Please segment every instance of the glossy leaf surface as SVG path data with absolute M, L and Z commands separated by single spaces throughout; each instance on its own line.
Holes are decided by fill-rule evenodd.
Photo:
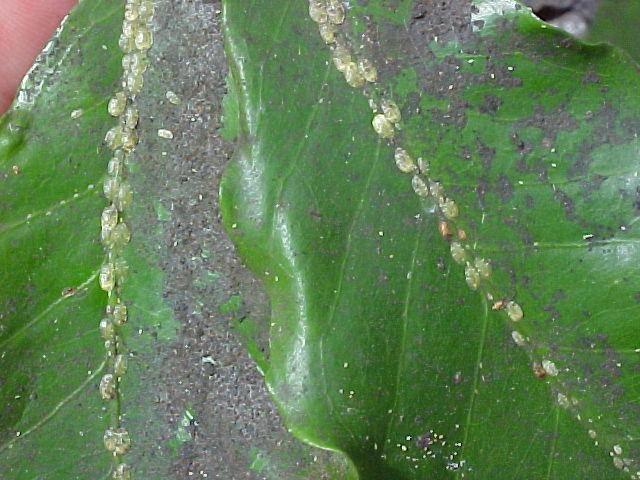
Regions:
M 109 153 L 100 145 L 110 120 L 106 111 L 106 102 L 121 74 L 120 62 L 115 54 L 122 9 L 118 2 L 83 2 L 65 22 L 23 84 L 14 107 L 1 119 L 0 162 L 2 177 L 0 189 L 0 360 L 0 477 L 14 479 L 101 478 L 109 472 L 112 464 L 101 441 L 111 415 L 96 392 L 106 364 L 105 351 L 97 327 L 106 307 L 106 295 L 100 289 L 97 278 L 104 254 L 99 241 L 100 213 L 106 204 L 100 190 Z M 83 68 L 79 58 L 91 59 L 105 67 L 101 70 Z M 72 119 L 72 111 L 82 115 Z
M 207 127 L 219 122 L 224 60 L 214 6 L 200 2 L 155 0 L 152 46 L 142 88 L 135 100 L 139 115 L 136 131 L 140 140 L 125 167 L 134 198 L 122 217 L 133 235 L 118 260 L 125 260 L 129 269 L 116 293 L 128 308 L 128 322 L 117 329 L 117 350 L 129 360 L 117 386 L 117 399 L 103 400 L 98 389 L 102 376 L 116 367 L 108 355 L 99 327 L 109 300 L 98 284 L 98 272 L 106 257 L 100 241 L 101 215 L 107 203 L 102 191 L 112 153 L 105 144 L 105 133 L 118 122 L 107 111 L 107 102 L 122 88 L 123 54 L 118 45 L 125 12 L 125 0 L 81 0 L 40 56 L 23 85 L 13 107 L 0 121 L 0 478 L 8 480 L 39 479 L 54 480 L 118 478 L 116 466 L 122 462 L 130 464 L 135 479 L 185 478 L 199 462 L 198 475 L 259 475 L 266 478 L 342 477 L 343 467 L 328 456 L 290 437 L 281 424 L 232 329 L 243 321 L 237 311 L 254 313 L 238 295 L 253 279 L 239 267 L 217 220 L 214 183 L 227 157 L 219 137 Z M 107 428 L 116 425 L 128 430 L 132 448 L 117 458 L 107 451 L 102 438 Z M 159 126 L 174 132 L 175 139 L 158 137 Z M 169 408 L 178 411 L 180 423 L 174 422 Z M 224 303 L 233 292 L 235 301 Z
M 113 337 L 101 334 L 100 321 L 107 316 L 108 297 L 97 279 L 107 256 L 100 240 L 101 214 L 108 203 L 103 194 L 103 184 L 112 153 L 105 144 L 105 133 L 117 122 L 107 111 L 107 102 L 120 87 L 122 52 L 118 45 L 124 14 L 124 2 L 93 2 L 85 0 L 79 3 L 61 25 L 22 84 L 12 108 L 2 117 L 0 153 L 2 180 L 0 187 L 0 280 L 0 477 L 13 480 L 40 478 L 50 480 L 96 478 L 112 478 L 118 465 L 136 459 L 134 471 L 141 474 L 152 471 L 154 478 L 168 478 L 168 457 L 157 459 L 148 454 L 159 446 L 153 435 L 164 429 L 153 404 L 148 401 L 150 386 L 147 371 L 158 343 L 156 330 L 164 342 L 176 336 L 172 314 L 162 302 L 162 278 L 156 255 L 158 239 L 141 233 L 148 219 L 144 204 L 154 201 L 150 194 L 136 199 L 136 207 L 125 214 L 129 228 L 134 228 L 134 239 L 118 260 L 125 260 L 128 268 L 123 287 L 125 304 L 129 306 L 126 324 L 117 328 L 117 351 L 122 354 L 128 367 L 117 370 L 120 379 L 114 399 L 103 399 L 99 386 L 105 374 L 115 372 L 114 356 L 108 356 L 106 340 Z M 116 458 L 105 446 L 105 431 L 116 428 L 126 429 L 135 453 Z M 136 193 L 142 192 L 144 166 L 131 164 L 130 180 Z
M 637 67 L 623 54 L 604 46 L 585 46 L 536 20 L 527 9 L 505 1 L 453 2 L 370 1 L 353 3 L 337 33 L 354 58 L 367 58 L 377 66 L 377 83 L 351 89 L 333 65 L 331 49 L 323 43 L 305 1 L 226 2 L 227 47 L 239 109 L 239 146 L 221 189 L 223 212 L 229 232 L 247 263 L 264 280 L 272 300 L 271 351 L 265 377 L 291 429 L 299 436 L 316 445 L 345 452 L 355 463 L 362 479 L 487 478 L 633 478 L 640 469 L 638 387 L 638 189 L 639 77 Z M 426 180 L 438 181 L 460 211 L 444 224 L 445 212 L 433 197 L 421 198 L 412 190 L 411 176 L 397 170 L 393 151 L 399 147 L 431 164 Z M 397 102 L 403 117 L 391 142 L 379 138 L 371 127 L 373 115 L 367 96 L 379 107 L 381 97 Z M 473 270 L 452 261 L 452 242 L 460 243 L 470 263 L 486 258 L 493 272 L 472 292 Z

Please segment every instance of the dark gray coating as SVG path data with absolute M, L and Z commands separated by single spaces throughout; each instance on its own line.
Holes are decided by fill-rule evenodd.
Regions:
M 192 479 L 272 479 L 323 478 L 321 471 L 330 454 L 301 444 L 287 432 L 268 394 L 262 377 L 233 327 L 238 316 L 250 317 L 267 328 L 269 308 L 268 301 L 259 284 L 241 264 L 223 230 L 218 209 L 218 186 L 224 167 L 232 155 L 232 144 L 221 137 L 222 101 L 226 91 L 227 71 L 220 28 L 221 10 L 220 0 L 163 0 L 156 2 L 154 45 L 149 54 L 151 66 L 145 75 L 145 89 L 139 97 L 141 141 L 136 153 L 145 175 L 145 195 L 157 198 L 170 218 L 163 223 L 164 235 L 162 249 L 168 251 L 161 264 L 165 275 L 164 298 L 180 325 L 179 337 L 168 345 L 160 342 L 146 380 L 157 387 L 152 397 L 164 428 L 153 428 L 156 439 L 145 438 L 144 443 L 157 444 L 157 456 L 165 459 L 174 455 L 167 445 L 173 439 L 186 409 L 194 414 L 194 421 L 186 428 L 193 440 L 182 443 L 169 471 L 162 471 L 167 461 L 159 461 L 155 471 L 138 472 L 138 477 Z M 221 314 L 218 308 L 233 295 L 241 295 L 242 304 L 238 314 Z M 174 105 L 164 97 L 169 89 L 180 97 L 180 105 Z M 171 140 L 158 137 L 157 130 L 169 129 L 175 137 Z M 141 445 L 139 455 L 154 455 Z M 250 466 L 257 457 L 263 468 Z M 139 458 L 137 464 L 142 466 L 150 463 Z

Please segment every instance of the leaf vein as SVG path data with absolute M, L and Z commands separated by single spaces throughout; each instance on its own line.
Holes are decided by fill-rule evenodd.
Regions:
M 558 406 L 555 407 L 556 413 L 551 448 L 549 453 L 547 474 L 546 476 L 546 480 L 550 479 L 552 474 L 555 457 L 555 454 L 557 446 L 557 442 L 559 425 L 560 411 Z
M 49 413 L 26 431 L 6 442 L 2 445 L 0 445 L 0 453 L 13 445 L 13 444 L 29 435 L 44 425 L 49 421 L 68 403 L 86 388 L 86 386 L 100 374 L 106 365 L 106 361 L 103 361 L 93 373 L 89 376 L 73 391 L 66 397 L 61 400 Z
M 469 402 L 468 410 L 465 424 L 461 450 L 459 458 L 464 459 L 464 452 L 470 431 L 475 403 L 477 396 L 477 391 L 478 383 L 486 339 L 488 327 L 489 315 L 487 302 L 483 296 L 484 315 L 484 319 L 480 336 L 478 350 L 474 372 L 471 395 Z M 461 473 L 459 469 L 456 473 L 456 479 L 459 479 Z
M 4 234 L 31 221 L 42 218 L 46 214 L 50 214 L 69 205 L 73 202 L 86 197 L 92 190 L 88 189 L 81 193 L 74 193 L 74 195 L 68 198 L 56 203 L 53 205 L 34 212 L 21 220 L 14 221 L 14 222 L 5 224 L 0 226 L 0 234 Z
M 48 313 L 54 308 L 66 299 L 71 297 L 62 295 L 48 305 L 41 313 L 37 315 L 31 320 L 15 331 L 9 336 L 0 342 L 0 348 L 6 347 L 4 346 L 19 336 L 38 322 Z M 79 285 L 76 289 L 77 291 L 84 290 L 98 277 L 99 270 L 95 270 L 89 278 Z
M 387 444 L 386 440 L 392 425 L 399 397 L 401 376 L 403 371 L 404 363 L 404 359 L 406 352 L 408 325 L 408 315 L 416 263 L 417 253 L 419 249 L 421 234 L 419 230 L 414 244 L 407 280 L 406 294 L 403 302 L 402 323 L 402 332 L 399 352 L 397 359 L 397 366 L 394 393 L 394 399 L 390 410 L 388 423 L 387 423 L 383 437 L 383 452 Z

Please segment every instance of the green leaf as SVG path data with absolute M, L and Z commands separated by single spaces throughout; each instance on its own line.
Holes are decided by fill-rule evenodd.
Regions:
M 146 205 L 155 199 L 144 195 L 119 218 L 138 228 L 132 244 L 110 261 L 125 261 L 129 270 L 109 296 L 97 282 L 102 267 L 108 260 L 100 239 L 101 215 L 108 203 L 101 191 L 112 153 L 105 144 L 105 133 L 118 122 L 107 111 L 107 102 L 121 86 L 123 53 L 118 45 L 124 14 L 124 2 L 92 2 L 82 0 L 62 24 L 27 76 L 11 109 L 0 121 L 0 167 L 2 171 L 0 226 L 0 312 L 0 477 L 10 479 L 116 478 L 117 465 L 136 459 L 136 468 L 142 473 L 157 468 L 153 478 L 167 478 L 169 458 L 153 459 L 140 454 L 157 449 L 157 442 L 151 436 L 164 428 L 148 399 L 152 380 L 146 373 L 160 342 L 175 338 L 176 325 L 162 298 L 162 274 L 159 269 L 157 239 L 142 234 L 141 225 L 148 223 Z M 106 307 L 118 301 L 129 307 L 127 324 L 116 328 L 116 340 L 108 347 L 98 328 L 102 318 L 111 318 Z M 113 428 L 125 428 L 137 449 L 135 455 L 113 455 L 105 448 L 104 433 Z M 99 384 L 108 372 L 120 377 L 115 398 L 105 401 L 99 392 Z M 142 194 L 143 170 L 131 162 L 129 179 L 135 192 Z M 127 373 L 117 373 L 115 353 L 130 361 Z
M 228 156 L 217 133 L 206 130 L 219 117 L 224 63 L 214 5 L 155 1 L 154 38 L 142 90 L 134 99 L 140 115 L 136 130 L 140 139 L 124 170 L 134 194 L 132 203 L 120 216 L 131 229 L 131 241 L 115 259 L 127 262 L 128 272 L 110 297 L 99 288 L 98 272 L 107 259 L 101 240 L 101 215 L 108 202 L 101 193 L 111 157 L 104 135 L 119 121 L 107 113 L 107 102 L 122 88 L 123 54 L 118 45 L 124 17 L 125 1 L 81 0 L 33 66 L 12 109 L 0 119 L 0 458 L 0 478 L 10 480 L 123 479 L 116 468 L 123 462 L 131 466 L 135 478 L 160 480 L 179 477 L 196 462 L 208 471 L 278 478 L 343 478 L 344 467 L 329 456 L 290 437 L 275 414 L 253 365 L 245 356 L 233 329 L 237 328 L 259 355 L 255 332 L 239 315 L 255 315 L 264 296 L 233 256 L 216 216 L 213 186 Z M 114 356 L 109 356 L 98 326 L 117 297 L 128 309 L 128 323 L 116 328 L 116 351 L 128 359 L 127 371 L 119 379 L 116 399 L 102 400 L 98 388 L 103 375 L 115 371 Z M 114 457 L 102 442 L 106 428 L 125 427 L 131 439 L 131 450 Z M 176 132 L 173 141 L 157 136 L 160 127 Z M 256 467 L 256 455 L 265 460 Z M 213 456 L 209 444 L 217 445 Z
M 312 444 L 347 453 L 363 479 L 488 478 L 635 478 L 640 466 L 637 368 L 640 333 L 638 326 L 638 131 L 640 112 L 638 67 L 625 55 L 605 46 L 587 46 L 536 20 L 527 9 L 509 1 L 439 2 L 437 9 L 410 0 L 356 2 L 348 11 L 345 23 L 337 26 L 339 40 L 355 59 L 367 58 L 377 66 L 377 82 L 351 89 L 336 68 L 304 1 L 225 3 L 226 43 L 238 109 L 238 147 L 221 186 L 221 204 L 228 231 L 246 262 L 264 282 L 272 302 L 269 361 L 265 378 L 292 432 Z M 399 147 L 430 164 L 422 180 L 438 182 L 457 207 L 431 196 L 422 199 L 412 190 L 412 177 L 396 169 L 393 152 Z M 382 139 L 373 131 L 370 99 L 379 112 L 382 98 L 397 102 L 403 115 L 392 141 Z M 493 273 L 478 280 L 475 260 L 487 259 Z M 457 258 L 467 257 L 469 266 L 452 261 L 452 246 Z
M 107 368 L 106 354 L 97 328 L 106 306 L 105 294 L 99 288 L 97 277 L 104 255 L 99 241 L 100 213 L 106 203 L 100 191 L 108 154 L 101 144 L 109 122 L 105 104 L 121 74 L 119 60 L 111 52 L 118 49 L 117 41 L 122 9 L 118 2 L 83 2 L 66 21 L 40 58 L 23 85 L 13 109 L 1 119 L 0 167 L 2 174 L 0 193 L 0 369 L 2 380 L 0 387 L 0 476 L 11 479 L 54 478 L 101 478 L 109 472 L 111 462 L 102 445 L 102 436 L 112 417 L 97 393 L 97 385 Z M 102 65 L 103 69 L 86 70 L 78 61 L 81 57 Z M 73 111 L 83 112 L 80 117 L 70 118 Z
M 640 50 L 635 33 L 637 25 L 637 20 L 640 15 L 640 4 L 632 0 L 602 0 L 599 4 L 594 23 L 589 33 L 589 41 L 606 41 L 623 48 L 637 61 L 640 59 Z

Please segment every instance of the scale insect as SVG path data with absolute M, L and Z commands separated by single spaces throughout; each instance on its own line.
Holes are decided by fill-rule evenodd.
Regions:
M 547 373 L 544 367 L 538 362 L 533 362 L 532 366 L 532 370 L 535 377 L 541 379 L 545 377 L 546 377 Z
M 509 301 L 504 307 L 510 320 L 514 322 L 520 321 L 523 317 L 523 311 L 519 304 L 513 301 Z
M 106 449 L 116 455 L 121 455 L 127 452 L 131 445 L 131 440 L 129 434 L 125 428 L 117 428 L 115 429 L 107 429 L 104 435 L 103 439 Z
M 100 287 L 104 290 L 108 292 L 112 291 L 115 285 L 115 268 L 113 263 L 107 263 L 101 266 L 99 275 L 99 279 Z
M 344 73 L 346 69 L 349 64 L 354 63 L 350 52 L 348 48 L 341 44 L 337 44 L 333 50 L 333 61 L 336 68 L 340 72 Z
M 366 80 L 362 74 L 356 63 L 351 62 L 346 65 L 343 73 L 346 81 L 349 85 L 355 88 L 363 86 Z
M 116 388 L 116 382 L 113 374 L 104 374 L 100 382 L 99 388 L 100 394 L 103 400 L 112 400 L 116 397 L 117 393 Z
M 135 47 L 141 51 L 150 49 L 153 43 L 153 37 L 152 33 L 149 29 L 145 28 L 140 28 L 136 34 L 135 39 Z
M 474 266 L 467 262 L 465 269 L 465 279 L 469 287 L 473 290 L 477 290 L 480 285 L 480 274 Z
M 309 15 L 314 22 L 321 24 L 325 24 L 328 20 L 328 15 L 326 2 L 323 0 L 311 0 L 309 3 Z
M 106 317 L 108 318 L 103 318 L 100 322 L 99 327 L 100 333 L 102 337 L 105 341 L 114 341 L 116 336 L 115 334 L 115 330 L 113 322 L 110 318 Z
M 452 257 L 455 262 L 462 265 L 467 261 L 467 255 L 466 251 L 462 245 L 458 242 L 451 242 L 450 248 Z
M 401 119 L 401 113 L 399 108 L 396 103 L 392 101 L 387 99 L 382 101 L 381 106 L 383 113 L 387 120 L 393 124 L 399 123 Z
M 112 230 L 108 239 L 107 238 L 107 242 L 113 250 L 120 250 L 127 244 L 128 244 L 131 238 L 131 233 L 126 223 L 122 222 L 116 225 Z
M 430 193 L 427 183 L 418 175 L 414 175 L 412 178 L 412 187 L 415 193 L 419 196 L 424 198 L 428 197 Z
M 124 115 L 125 124 L 126 128 L 133 130 L 137 126 L 139 119 L 139 113 L 136 107 L 130 106 L 125 110 Z
M 459 210 L 457 204 L 453 200 L 448 198 L 444 198 L 440 204 L 440 208 L 443 214 L 447 219 L 452 220 L 456 218 L 459 214 Z
M 110 192 L 112 196 L 111 198 L 117 210 L 121 212 L 131 205 L 133 198 L 133 191 L 131 186 L 127 181 L 119 182 L 116 181 L 115 186 L 111 186 L 111 190 Z
M 483 258 L 476 258 L 474 264 L 480 275 L 484 278 L 489 278 L 491 275 L 492 270 L 491 266 L 489 262 Z
M 397 167 L 401 172 L 406 173 L 413 173 L 417 170 L 417 166 L 411 156 L 405 150 L 401 148 L 397 148 L 394 155 L 395 163 Z
M 127 98 L 124 92 L 120 91 L 115 94 L 115 96 L 109 100 L 108 105 L 108 113 L 113 116 L 116 117 L 120 116 L 124 111 L 127 104 Z
M 118 326 L 122 326 L 127 323 L 128 319 L 128 310 L 126 305 L 122 303 L 117 303 L 113 308 L 112 315 L 114 324 Z
M 560 373 L 559 372 L 554 362 L 550 360 L 546 359 L 542 361 L 542 366 L 548 375 L 552 376 L 556 376 Z
M 124 463 L 120 463 L 116 468 L 113 473 L 112 478 L 114 480 L 132 480 L 133 478 L 130 466 Z
M 127 366 L 127 357 L 122 354 L 117 354 L 114 360 L 114 375 L 119 378 L 123 376 L 126 372 Z
M 524 336 L 519 332 L 514 330 L 511 335 L 514 342 L 517 346 L 522 347 L 526 345 L 526 340 Z
M 358 61 L 358 67 L 362 75 L 367 82 L 371 83 L 375 83 L 377 80 L 377 70 L 374 64 L 368 58 L 363 58 Z
M 376 114 L 372 121 L 372 125 L 375 131 L 381 138 L 386 139 L 390 139 L 394 137 L 395 133 L 394 126 L 384 114 Z
M 121 125 L 117 125 L 109 130 L 105 136 L 104 141 L 108 148 L 114 151 L 122 147 L 123 143 L 123 128 Z
M 345 20 L 345 10 L 340 0 L 328 0 L 326 10 L 328 21 L 336 25 L 341 25 Z

